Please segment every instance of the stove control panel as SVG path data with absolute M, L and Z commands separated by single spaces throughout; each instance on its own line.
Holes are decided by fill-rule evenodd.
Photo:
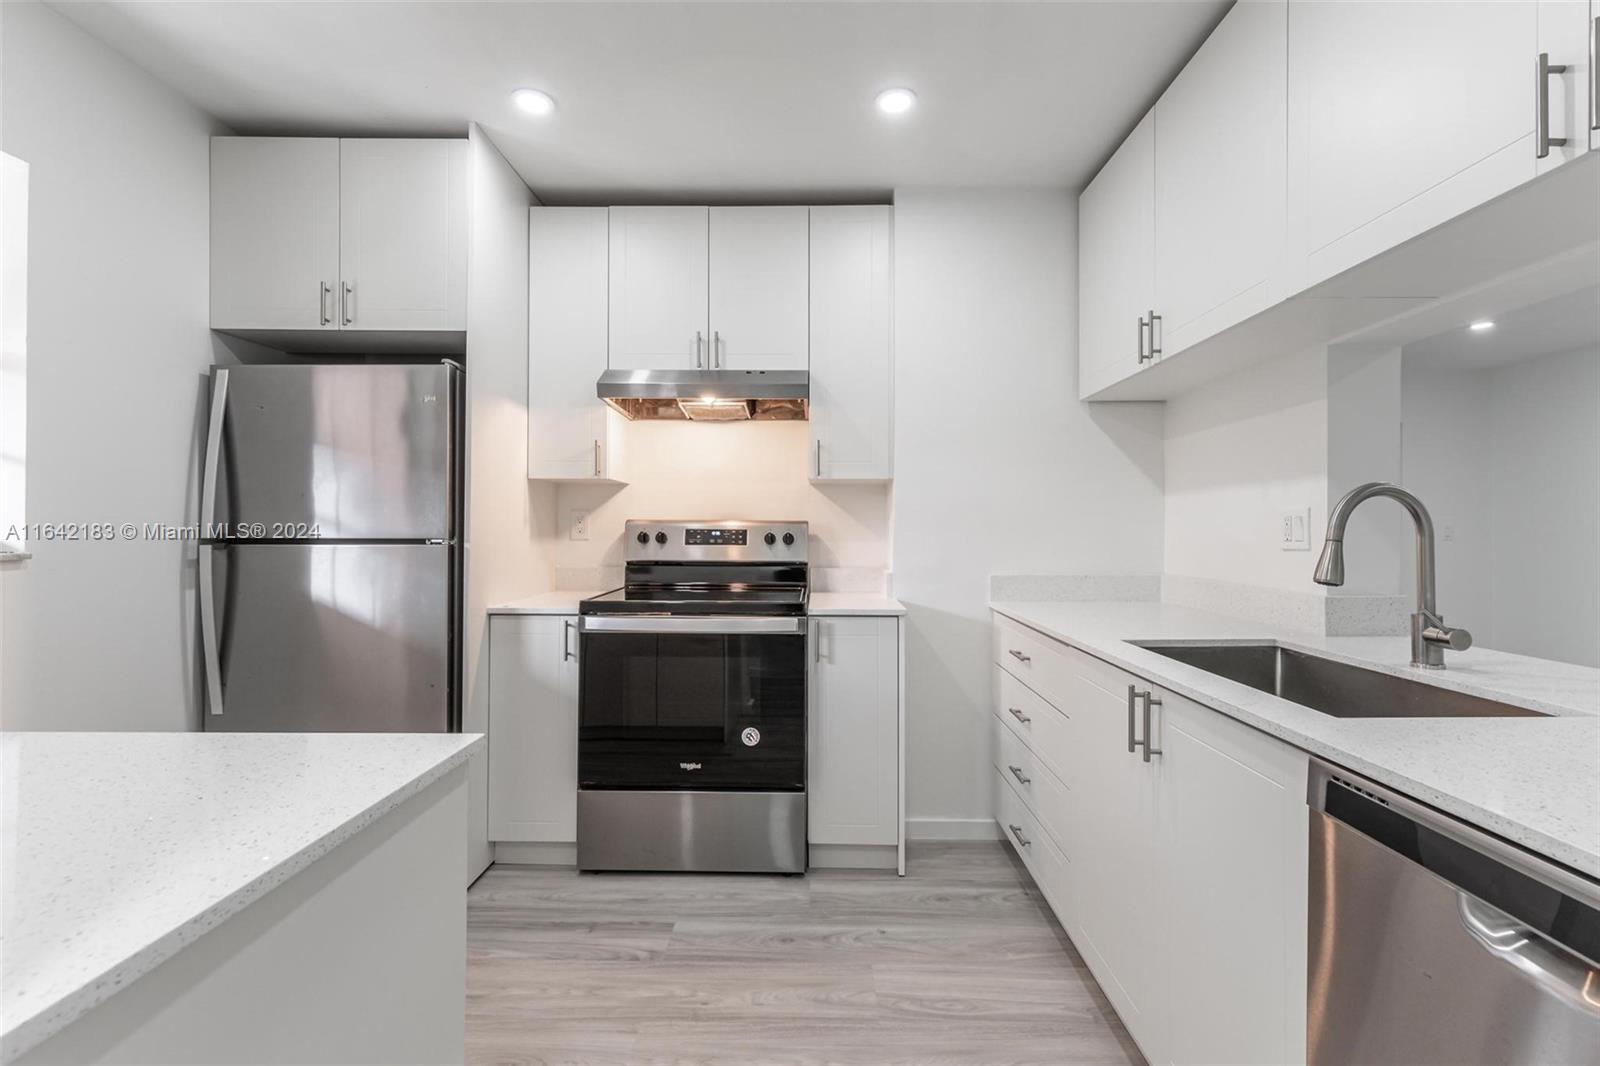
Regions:
M 806 522 L 766 521 L 668 521 L 628 520 L 624 537 L 626 561 L 677 562 L 806 562 L 808 554 L 808 528 Z

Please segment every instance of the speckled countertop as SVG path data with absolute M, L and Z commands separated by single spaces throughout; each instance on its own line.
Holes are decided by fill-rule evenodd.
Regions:
M 1272 627 L 1163 603 L 994 603 L 991 609 L 1094 656 L 1592 876 L 1600 872 L 1600 670 L 1480 649 L 1447 654 L 1448 668 L 1440 673 L 1410 668 L 1408 637 L 1325 637 L 1274 631 Z M 1546 712 L 1549 718 L 1403 719 L 1335 718 L 1225 679 L 1128 642 L 1156 640 L 1274 640 L 1281 645 Z
M 0 739 L 0 890 L 4 977 L 0 985 L 0 1062 L 10 1062 L 333 849 L 468 758 L 484 742 L 478 734 L 27 733 L 6 733 Z

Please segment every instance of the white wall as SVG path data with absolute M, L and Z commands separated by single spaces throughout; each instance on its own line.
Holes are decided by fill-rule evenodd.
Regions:
M 487 732 L 487 606 L 551 588 L 549 545 L 554 491 L 526 479 L 527 391 L 528 209 L 535 201 L 525 184 L 479 127 L 470 128 L 472 217 L 469 244 L 467 381 L 468 391 L 468 510 L 466 522 L 465 685 L 463 725 L 466 732 Z M 468 877 L 475 877 L 491 860 L 487 836 L 487 756 L 474 758 L 469 775 Z
M 1076 196 L 1063 190 L 975 191 L 900 190 L 895 194 L 896 412 L 893 560 L 895 593 L 908 607 L 908 810 L 913 834 L 991 833 L 989 727 L 991 660 L 987 595 L 991 572 L 1157 574 L 1162 554 L 1162 415 L 1160 405 L 1085 405 L 1076 400 Z
M 205 372 L 214 359 L 207 318 L 209 136 L 215 131 L 211 118 L 55 12 L 34 3 L 3 3 L 3 87 L 0 91 L 0 147 L 29 164 L 31 177 L 27 512 L 31 522 L 192 522 Z M 6 728 L 99 729 L 183 729 L 197 724 L 192 546 L 118 539 L 111 543 L 31 541 L 32 560 L 2 571 L 5 642 L 0 657 Z
M 1430 506 L 1438 535 L 1438 602 L 1448 621 L 1472 631 L 1479 646 L 1600 667 L 1600 527 L 1600 348 L 1587 348 L 1484 369 L 1468 370 L 1404 368 L 1404 483 Z
M 755 422 L 699 425 L 679 422 L 633 422 L 622 427 L 626 486 L 566 484 L 558 490 L 556 558 L 558 584 L 575 589 L 614 585 L 624 558 L 623 525 L 627 519 L 711 517 L 808 521 L 812 567 L 885 571 L 889 564 L 889 488 L 880 484 L 814 486 L 808 481 L 809 425 L 803 422 Z M 570 518 L 575 509 L 590 512 L 590 538 L 584 542 L 569 539 Z

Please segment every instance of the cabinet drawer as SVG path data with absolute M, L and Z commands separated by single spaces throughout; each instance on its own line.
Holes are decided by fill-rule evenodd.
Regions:
M 1008 618 L 995 614 L 993 629 L 993 661 L 1058 707 L 1071 674 L 1067 657 L 1069 647 Z
M 1071 870 L 1069 861 L 1041 828 L 1038 820 L 1015 790 L 1009 775 L 997 772 L 994 781 L 995 807 L 998 826 L 1002 835 L 1020 857 L 1062 925 L 1070 929 L 1074 918 Z
M 996 715 L 994 719 L 994 754 L 996 771 L 1011 781 L 1014 789 L 1062 851 L 1071 855 L 1075 850 L 1074 811 L 1070 790 L 1033 750 L 1029 748 L 1011 724 Z
M 1023 743 L 1064 781 L 1072 782 L 1073 751 L 1070 718 L 1001 667 L 994 670 L 996 680 L 994 714 L 1012 728 Z

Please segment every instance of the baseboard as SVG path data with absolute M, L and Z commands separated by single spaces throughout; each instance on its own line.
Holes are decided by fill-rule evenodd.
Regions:
M 1000 835 L 995 821 L 991 818 L 954 819 L 949 818 L 908 818 L 906 825 L 906 837 L 908 841 L 962 841 L 999 839 Z
M 498 842 L 493 845 L 495 862 L 504 864 L 576 867 L 576 844 L 552 842 Z
M 898 865 L 898 849 L 896 845 L 809 844 L 808 849 L 808 867 L 813 868 L 896 870 Z

